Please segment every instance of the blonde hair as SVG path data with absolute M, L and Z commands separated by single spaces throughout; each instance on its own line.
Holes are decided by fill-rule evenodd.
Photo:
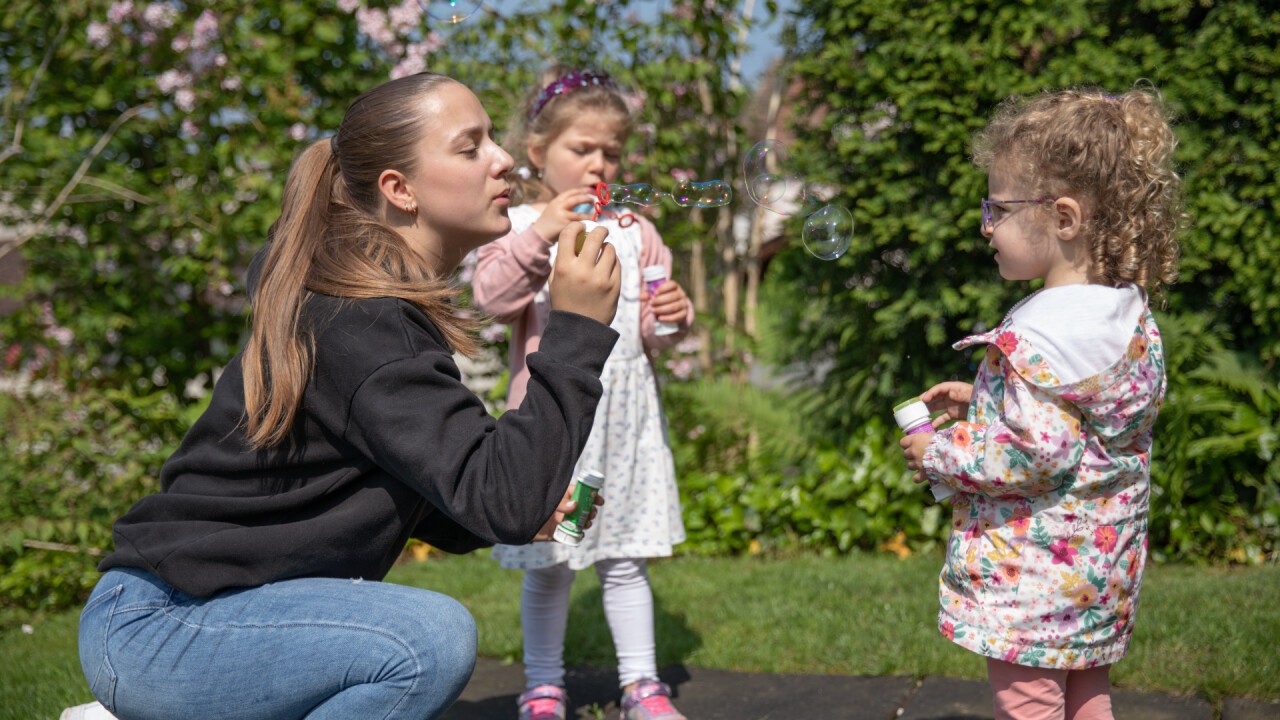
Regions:
M 1172 156 L 1177 143 L 1164 102 L 1156 90 L 1139 88 L 1114 97 L 1096 89 L 1073 89 L 1044 93 L 1029 100 L 1013 96 L 1000 105 L 990 123 L 974 138 L 973 161 L 988 171 L 996 164 L 1029 185 L 1029 197 L 1076 197 L 1085 208 L 1084 236 L 1088 244 L 1090 281 L 1113 286 L 1127 281 L 1154 292 L 1176 280 L 1179 249 L 1176 235 L 1185 225 L 1179 177 L 1173 167 Z
M 398 298 L 412 303 L 431 319 L 454 350 L 474 354 L 476 321 L 458 316 L 454 306 L 457 289 L 436 274 L 397 232 L 379 220 L 385 204 L 376 182 L 383 169 L 394 169 L 411 176 L 415 173 L 415 150 L 430 119 L 423 116 L 421 99 L 454 80 L 434 73 L 423 73 L 383 83 L 359 96 L 347 110 L 335 136 L 315 142 L 298 155 L 287 177 L 280 215 L 269 231 L 270 244 L 254 295 L 251 334 L 242 357 L 248 444 L 259 449 L 278 445 L 288 436 L 314 366 L 314 340 L 300 324 L 304 305 L 313 293 L 348 298 Z
M 624 140 L 630 134 L 632 117 L 622 93 L 614 86 L 605 84 L 583 86 L 565 94 L 552 96 L 531 119 L 530 115 L 542 89 L 576 69 L 566 65 L 555 65 L 542 72 L 535 87 L 517 108 L 504 138 L 503 146 L 515 159 L 515 166 L 508 177 L 512 205 L 550 200 L 555 194 L 538 176 L 539 172 L 529 159 L 530 148 L 544 149 L 571 125 L 576 116 L 585 112 L 592 112 L 616 116 L 619 122 L 619 137 Z

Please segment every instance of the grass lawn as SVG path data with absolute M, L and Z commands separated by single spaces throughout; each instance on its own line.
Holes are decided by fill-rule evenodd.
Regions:
M 942 559 L 932 556 L 899 560 L 885 553 L 839 558 L 680 558 L 651 565 L 656 604 L 659 664 L 760 671 L 870 675 L 985 677 L 983 659 L 943 640 L 935 631 L 936 577 Z M 1280 566 L 1233 569 L 1151 565 L 1144 581 L 1135 637 L 1128 656 L 1113 671 L 1113 684 L 1123 688 L 1206 695 L 1215 704 L 1225 695 L 1280 700 L 1280 615 L 1275 604 L 1280 595 Z M 76 612 L 30 620 L 31 634 L 14 627 L 0 633 L 0 720 L 55 719 L 63 707 L 91 700 L 79 670 L 75 646 Z M 484 551 L 463 557 L 432 556 L 428 561 L 398 566 L 387 580 L 433 589 L 460 599 L 477 618 L 481 655 L 519 660 L 519 572 L 500 570 Z M 599 586 L 593 572 L 582 572 L 574 586 L 566 659 L 569 664 L 613 667 L 613 650 L 601 607 Z

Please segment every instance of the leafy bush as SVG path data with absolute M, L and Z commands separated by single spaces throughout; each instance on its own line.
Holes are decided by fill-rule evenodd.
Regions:
M 949 516 L 907 472 L 897 445 L 898 430 L 874 418 L 840 442 L 805 435 L 803 417 L 795 403 L 774 392 L 724 380 L 667 386 L 664 396 L 671 426 L 684 429 L 672 438 L 688 539 L 681 552 L 708 554 L 804 550 L 843 554 L 855 549 L 928 549 L 944 537 Z
M 83 600 L 98 577 L 95 567 L 100 555 L 112 549 L 111 524 L 139 498 L 156 489 L 160 466 L 176 446 L 181 431 L 200 408 L 183 411 L 168 393 L 137 396 L 121 392 L 78 392 L 61 390 L 55 385 L 14 384 L 10 374 L 7 392 L 0 394 L 0 432 L 6 439 L 0 446 L 0 578 L 0 611 L 19 609 L 25 611 L 62 609 Z
M 1199 560 L 1211 559 L 1255 563 L 1265 559 L 1280 560 L 1280 457 L 1276 457 L 1280 435 L 1280 386 L 1246 354 L 1226 350 L 1229 339 L 1212 317 L 1201 313 L 1159 318 L 1166 342 L 1169 391 L 1156 428 L 1153 467 L 1151 550 L 1156 559 Z

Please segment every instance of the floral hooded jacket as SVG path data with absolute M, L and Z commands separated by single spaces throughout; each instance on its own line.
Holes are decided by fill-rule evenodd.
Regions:
M 954 488 L 952 530 L 940 583 L 939 629 L 946 638 L 979 654 L 1023 665 L 1072 670 L 1110 664 L 1124 657 L 1131 635 L 1146 556 L 1152 430 L 1167 386 L 1161 337 L 1148 307 L 1134 329 L 1125 355 L 1096 375 L 1070 383 L 1061 383 L 1048 363 L 1011 320 L 1012 310 L 997 329 L 959 341 L 956 350 L 986 343 L 986 355 L 978 371 L 966 420 L 938 432 L 925 451 L 924 468 L 931 481 Z

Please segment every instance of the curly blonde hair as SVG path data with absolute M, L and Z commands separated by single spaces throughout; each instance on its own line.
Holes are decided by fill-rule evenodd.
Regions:
M 985 129 L 976 135 L 973 146 L 973 163 L 989 171 L 996 164 L 1028 184 L 1033 197 L 1075 197 L 1085 209 L 1084 233 L 1090 258 L 1090 281 L 1113 286 L 1128 282 L 1155 292 L 1176 280 L 1179 251 L 1177 235 L 1187 222 L 1182 208 L 1181 181 L 1171 161 L 1178 140 L 1170 127 L 1170 116 L 1158 91 L 1140 87 L 1120 95 L 1110 95 L 1094 88 L 1051 91 L 1029 99 L 1013 96 L 1002 103 Z
M 515 166 L 509 176 L 512 206 L 549 200 L 555 195 L 539 177 L 539 169 L 533 166 L 529 158 L 529 149 L 534 148 L 544 149 L 569 127 L 577 115 L 587 111 L 616 117 L 619 123 L 619 137 L 624 140 L 630 135 L 632 116 L 622 92 L 612 85 L 593 85 L 579 88 L 562 95 L 557 95 L 547 102 L 533 118 L 529 116 L 542 89 L 578 68 L 565 65 L 555 65 L 540 73 L 537 84 L 516 109 L 502 144 L 515 160 Z

